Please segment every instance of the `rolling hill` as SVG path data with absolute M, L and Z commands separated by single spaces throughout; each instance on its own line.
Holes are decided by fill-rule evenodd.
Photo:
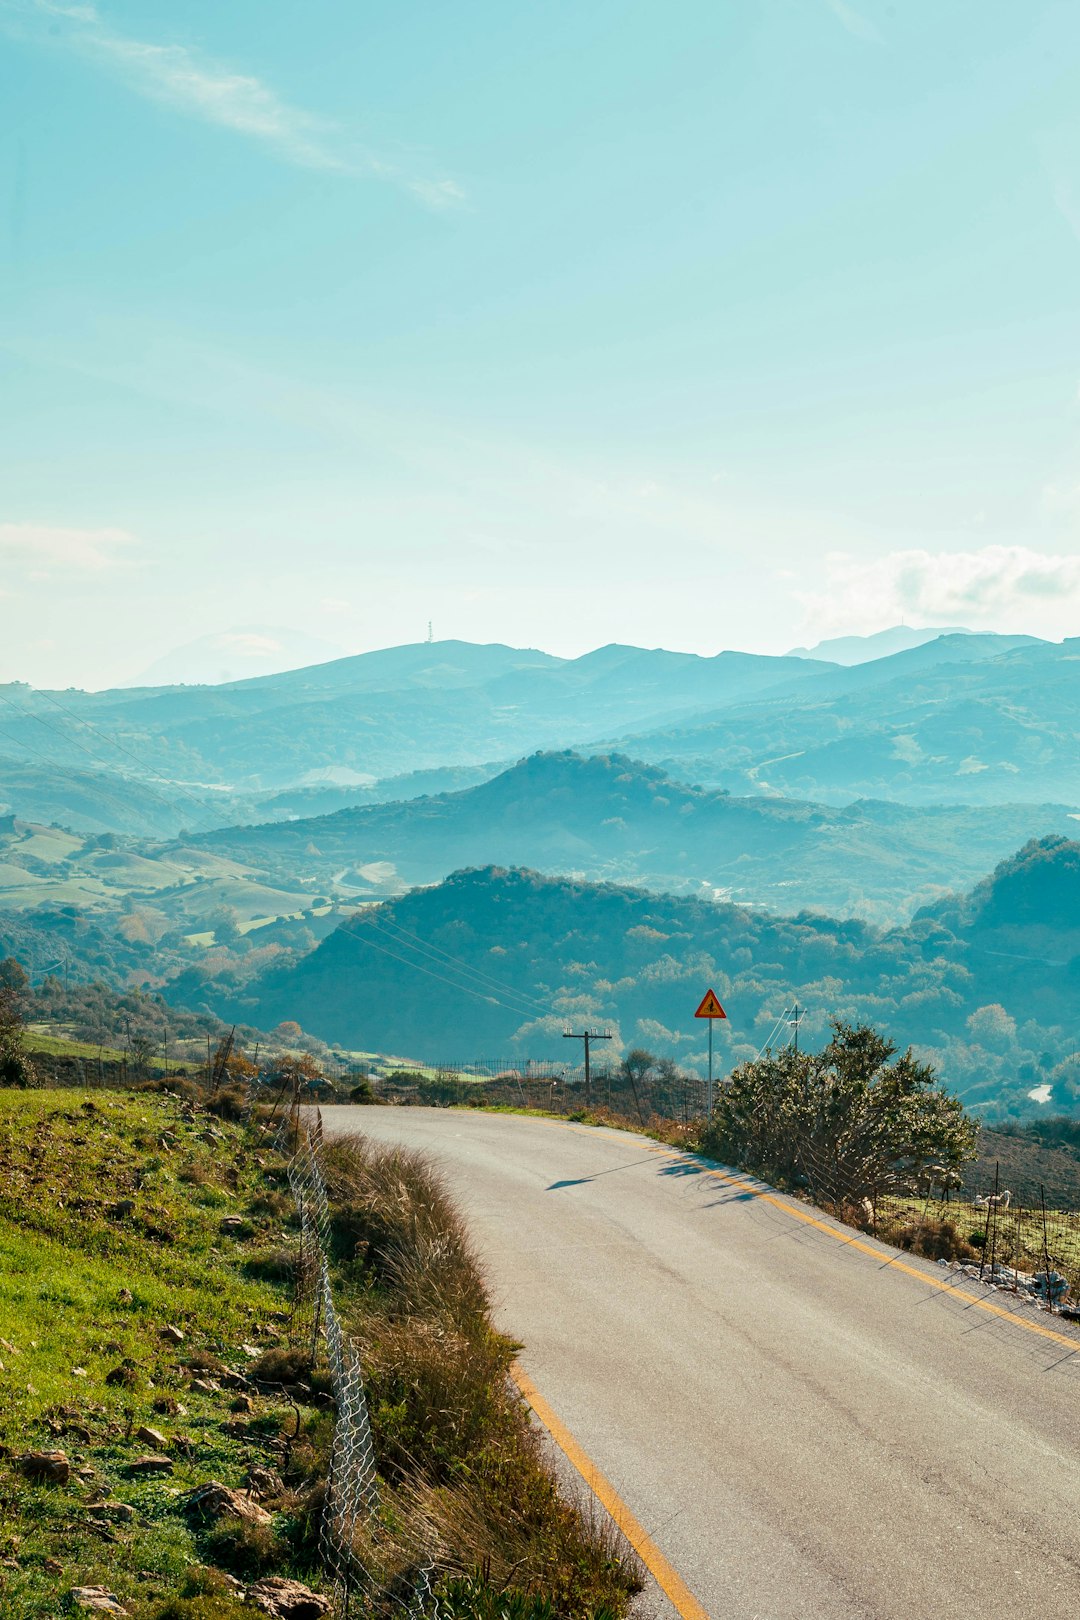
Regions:
M 507 1053 L 517 1058 L 566 1058 L 561 1034 L 568 1025 L 611 1030 L 624 1045 L 642 1044 L 700 1067 L 703 1036 L 692 1015 L 705 986 L 714 985 L 729 1014 L 724 1049 L 729 1062 L 752 1057 L 796 998 L 806 1008 L 805 1039 L 821 1039 L 833 1017 L 872 1022 L 902 1046 L 913 1042 L 970 1104 L 995 1118 L 1080 1109 L 1080 1057 L 1073 1058 L 1080 957 L 1061 963 L 994 953 L 958 915 L 954 932 L 949 901 L 896 930 L 811 915 L 782 918 L 736 906 L 494 868 L 458 872 L 441 884 L 360 912 L 296 964 L 266 974 L 230 1003 L 227 988 L 180 978 L 170 990 L 181 1000 L 266 1026 L 291 1017 L 324 1038 L 362 1049 L 407 1052 L 436 1063 Z M 1030 844 L 988 878 L 976 915 L 999 904 L 1020 942 L 1027 923 L 1016 893 L 1017 871 L 1034 884 L 1058 880 L 1080 906 L 1080 845 L 1054 838 Z
M 620 754 L 588 757 L 567 751 L 535 754 L 487 781 L 465 790 L 274 824 L 225 828 L 190 841 L 286 887 L 300 879 L 360 898 L 439 881 L 457 867 L 498 864 L 605 879 L 761 904 L 785 913 L 808 907 L 885 922 L 903 920 L 936 892 L 970 885 L 1020 843 L 1042 833 L 1075 831 L 1074 815 L 1066 806 L 942 807 L 923 809 L 866 801 L 841 808 L 692 787 Z

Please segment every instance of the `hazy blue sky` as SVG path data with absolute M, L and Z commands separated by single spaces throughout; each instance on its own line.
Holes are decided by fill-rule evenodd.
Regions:
M 287 626 L 349 651 L 437 634 L 576 652 L 612 639 L 710 652 L 728 646 L 769 650 L 898 621 L 1080 634 L 1080 5 L 1032 0 L 544 0 L 440 0 L 0 1 L 0 678 L 95 685 L 134 674 L 172 645 L 233 626 Z

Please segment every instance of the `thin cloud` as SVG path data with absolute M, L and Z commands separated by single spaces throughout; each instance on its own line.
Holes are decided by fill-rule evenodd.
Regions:
M 403 171 L 399 165 L 363 147 L 340 126 L 287 103 L 262 79 L 238 71 L 179 44 L 159 44 L 131 37 L 110 28 L 94 5 L 55 0 L 0 0 L 0 10 L 11 23 L 54 20 L 48 36 L 118 75 L 133 92 L 258 143 L 292 165 L 357 178 L 376 178 L 396 183 L 430 208 L 442 210 L 458 206 L 466 199 L 463 189 L 451 179 L 419 177 Z M 57 21 L 66 25 L 56 34 Z
M 884 44 L 883 38 L 875 25 L 841 0 L 826 0 L 827 6 L 847 32 L 867 43 Z
M 825 558 L 825 590 L 819 593 L 797 593 L 810 622 L 825 629 L 842 629 L 854 624 L 890 625 L 902 620 L 988 624 L 1022 623 L 1052 605 L 1056 610 L 1075 613 L 1080 607 L 1080 558 L 1038 552 L 1023 546 L 991 545 L 975 551 L 933 553 L 916 549 L 894 552 L 869 563 L 840 552 Z
M 131 547 L 138 547 L 139 541 L 127 531 L 113 528 L 87 529 L 69 528 L 29 523 L 0 523 L 0 566 L 21 568 L 27 578 L 43 578 L 57 569 L 82 573 L 96 573 L 133 564 L 137 559 L 131 555 Z

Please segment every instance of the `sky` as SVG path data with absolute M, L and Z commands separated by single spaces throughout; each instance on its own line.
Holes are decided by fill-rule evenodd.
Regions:
M 133 679 L 178 645 L 209 635 L 265 660 L 268 642 L 349 652 L 435 637 L 507 642 L 572 655 L 613 640 L 711 653 L 727 647 L 769 652 L 907 621 L 1065 637 L 1080 626 L 1080 6 L 1043 0 L 618 0 L 499 1 L 187 0 L 181 8 L 142 0 L 0 0 L 0 679 L 92 687 Z

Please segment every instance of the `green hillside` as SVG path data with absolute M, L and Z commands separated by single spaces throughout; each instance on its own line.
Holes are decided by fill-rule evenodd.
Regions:
M 1030 1116 L 1042 1107 L 1070 1113 L 1080 1102 L 1080 1059 L 1074 1062 L 1077 965 L 995 955 L 976 931 L 949 927 L 947 905 L 892 931 L 807 913 L 786 919 L 744 907 L 486 867 L 457 873 L 444 882 L 359 914 L 297 964 L 266 975 L 230 1004 L 224 987 L 198 986 L 211 1003 L 217 992 L 233 1014 L 267 1026 L 293 1017 L 315 1033 L 350 1047 L 408 1052 L 435 1062 L 502 1053 L 567 1060 L 562 1030 L 582 1021 L 701 1068 L 705 1034 L 692 1015 L 706 985 L 714 985 L 730 1016 L 720 1037 L 723 1064 L 754 1056 L 783 1011 L 797 999 L 806 1009 L 805 1038 L 823 1037 L 832 1017 L 873 1023 L 901 1046 L 914 1042 L 975 1109 L 997 1117 Z M 1049 853 L 1064 881 L 1073 868 L 1078 846 L 1051 841 L 1030 845 L 1022 860 L 1039 867 Z M 180 978 L 171 991 L 197 1003 L 196 987 Z M 999 881 L 1008 882 L 1011 863 L 1003 864 Z

